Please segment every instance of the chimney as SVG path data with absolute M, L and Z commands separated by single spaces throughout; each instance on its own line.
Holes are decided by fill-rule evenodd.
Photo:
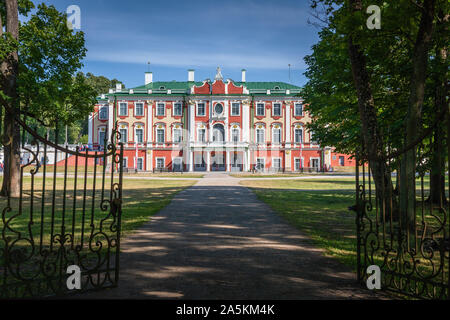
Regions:
M 244 82 L 246 82 L 246 70 L 244 69 L 242 69 L 242 77 L 241 81 Z
M 121 92 L 122 88 L 122 84 L 121 83 L 117 83 L 116 86 L 116 92 Z
M 189 82 L 193 82 L 195 81 L 194 76 L 194 74 L 195 70 L 191 69 L 189 69 L 188 72 L 188 80 Z
M 153 82 L 153 76 L 152 72 L 146 72 L 145 75 L 145 85 L 147 85 Z

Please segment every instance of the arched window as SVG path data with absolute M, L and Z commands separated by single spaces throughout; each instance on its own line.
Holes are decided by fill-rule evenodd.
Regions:
M 144 141 L 144 126 L 141 124 L 136 124 L 135 129 L 135 142 L 138 143 L 143 143 Z
M 298 144 L 303 143 L 303 130 L 300 126 L 296 126 L 294 130 L 294 142 Z
M 161 144 L 165 143 L 165 129 L 163 125 L 158 125 L 156 128 L 156 143 Z
M 224 142 L 225 138 L 225 133 L 224 126 L 221 124 L 217 124 L 213 126 L 213 142 Z
M 239 126 L 237 125 L 233 125 L 231 129 L 231 141 L 234 143 L 236 143 L 240 141 L 240 133 Z
M 119 127 L 120 138 L 120 142 L 125 143 L 129 142 L 128 141 L 128 128 L 126 124 L 120 124 Z
M 272 143 L 275 144 L 280 144 L 281 142 L 281 127 L 279 125 L 275 125 L 272 129 Z
M 264 144 L 265 142 L 265 128 L 261 125 L 259 125 L 256 129 L 256 143 L 259 144 Z

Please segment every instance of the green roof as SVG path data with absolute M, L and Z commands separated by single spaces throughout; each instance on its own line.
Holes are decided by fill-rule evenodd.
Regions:
M 171 90 L 171 94 L 190 94 L 190 89 L 193 86 L 202 86 L 204 82 L 172 81 L 156 81 L 158 82 L 153 82 L 146 85 L 130 88 L 122 89 L 122 91 L 108 94 L 106 96 L 116 95 L 117 96 L 129 95 L 130 90 L 133 90 L 133 95 L 149 95 L 148 91 L 152 90 L 152 95 L 156 95 L 167 94 L 167 90 Z M 271 90 L 271 95 L 275 96 L 280 95 L 285 95 L 292 96 L 300 93 L 301 88 L 297 86 L 283 82 L 233 82 L 235 86 L 245 86 L 249 91 L 250 95 L 263 95 L 267 94 L 267 90 Z M 290 90 L 290 94 L 286 94 L 286 90 Z M 236 95 L 242 95 L 241 93 Z

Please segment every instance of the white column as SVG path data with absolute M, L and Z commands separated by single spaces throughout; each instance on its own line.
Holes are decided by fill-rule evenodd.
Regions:
M 192 143 L 194 142 L 195 134 L 195 120 L 196 104 L 190 104 L 190 102 L 188 106 L 189 114 L 189 125 L 190 139 L 189 137 L 190 143 Z
M 291 137 L 291 130 L 290 132 L 291 124 L 291 104 L 289 103 L 290 104 L 286 104 L 286 124 L 285 131 L 286 147 L 290 147 Z M 289 146 L 288 144 L 289 142 Z
M 110 141 L 114 125 L 115 125 L 114 120 L 114 104 L 112 101 L 110 104 L 109 102 L 108 113 L 108 126 L 107 137 L 107 141 Z
M 148 103 L 147 114 L 148 119 L 147 138 L 147 144 L 148 144 L 152 145 L 153 139 L 153 105 L 152 103 Z
M 91 148 L 93 144 L 93 114 L 92 112 L 89 116 L 88 125 L 88 142 L 89 148 Z
M 211 152 L 209 151 L 207 151 L 207 170 L 208 172 L 212 169 L 210 167 L 211 165 Z
M 229 138 L 229 120 L 228 116 L 229 112 L 229 100 L 226 100 L 224 104 L 225 106 L 225 112 L 224 110 L 225 118 L 225 129 L 224 127 L 225 133 L 225 140 L 226 144 L 230 139 Z
M 230 155 L 229 151 L 226 151 L 226 171 L 229 171 L 227 172 L 231 171 L 230 156 Z
M 194 154 L 192 150 L 189 150 L 189 171 L 192 172 L 194 171 L 194 167 L 193 154 Z
M 250 120 L 249 122 L 250 114 L 250 105 L 246 103 L 242 105 L 242 122 L 243 138 L 243 142 L 248 143 L 249 143 L 249 138 Z
M 247 171 L 250 170 L 251 166 L 251 158 L 250 156 L 251 152 L 252 151 L 248 150 L 246 152 L 247 161 L 246 166 L 247 164 L 247 169 L 246 169 Z

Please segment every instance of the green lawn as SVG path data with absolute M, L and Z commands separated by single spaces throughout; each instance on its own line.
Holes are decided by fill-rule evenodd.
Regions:
M 324 249 L 327 255 L 335 257 L 356 270 L 356 230 L 355 213 L 347 208 L 355 204 L 355 178 L 348 178 L 330 179 L 324 178 L 322 179 L 287 180 L 241 180 L 241 184 L 251 188 L 260 200 L 264 201 L 287 220 L 291 224 L 311 237 L 315 244 Z M 425 208 L 424 219 L 427 223 L 428 228 L 436 227 L 437 218 L 429 214 L 429 208 Z M 421 210 L 418 206 L 417 215 L 417 222 L 421 221 Z M 428 177 L 424 182 L 425 188 L 429 185 Z M 435 210 L 433 214 L 439 216 L 443 216 Z M 417 186 L 421 185 L 418 179 Z M 448 189 L 448 182 L 446 188 Z
M 356 272 L 356 248 L 355 213 L 347 209 L 356 202 L 352 188 L 355 182 L 349 179 L 344 181 L 291 180 L 277 181 L 241 181 L 242 185 L 250 187 L 254 191 L 258 198 L 266 203 L 285 218 L 288 222 L 309 236 L 316 245 L 324 249 L 327 255 L 335 257 L 344 263 L 352 267 Z M 338 191 L 320 191 L 327 188 L 331 188 Z

